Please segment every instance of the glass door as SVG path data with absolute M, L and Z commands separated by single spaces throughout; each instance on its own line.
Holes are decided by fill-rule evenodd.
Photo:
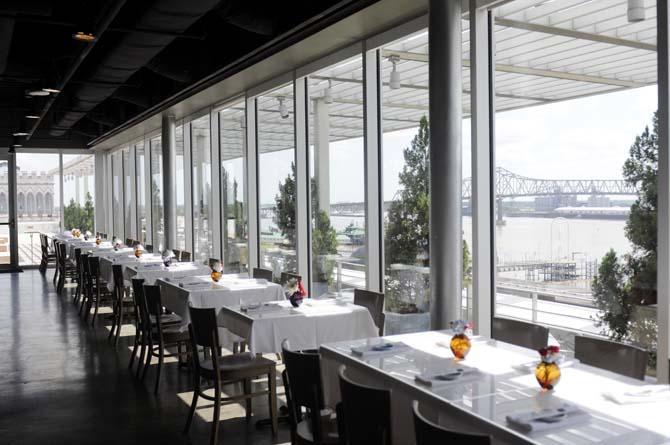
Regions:
M 15 199 L 16 172 L 14 154 L 0 154 L 0 270 L 13 269 L 17 269 L 17 243 L 16 222 Z

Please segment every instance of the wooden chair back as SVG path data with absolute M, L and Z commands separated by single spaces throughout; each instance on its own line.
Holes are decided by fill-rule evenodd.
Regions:
M 598 338 L 577 335 L 575 338 L 575 358 L 585 364 L 604 369 L 640 380 L 644 380 L 649 356 L 649 352 L 641 348 Z
M 191 253 L 186 251 L 182 251 L 181 253 L 180 262 L 190 262 L 191 260 Z
M 375 324 L 378 328 L 380 337 L 383 335 L 385 319 L 383 310 L 384 308 L 384 294 L 382 293 L 356 288 L 354 291 L 354 304 L 367 308 Z
M 494 339 L 524 347 L 535 350 L 538 350 L 547 346 L 549 331 L 547 327 L 541 326 L 536 324 L 523 322 L 511 319 L 494 317 L 492 324 L 492 336 Z
M 262 268 L 253 268 L 252 273 L 252 277 L 256 279 L 264 279 L 268 281 L 268 282 L 272 282 L 273 280 L 273 273 L 271 270 Z
M 414 401 L 413 406 L 413 412 L 416 442 L 416 445 L 450 444 L 467 445 L 491 445 L 491 437 L 489 436 L 457 432 L 449 430 L 434 424 L 423 417 L 419 411 L 418 402 Z
M 340 390 L 342 403 L 342 412 L 344 416 L 342 423 L 345 429 L 344 434 L 340 433 L 340 437 L 345 436 L 348 445 L 388 445 L 392 444 L 390 403 L 391 391 L 359 384 L 352 381 L 345 375 L 345 368 L 343 365 L 339 371 Z

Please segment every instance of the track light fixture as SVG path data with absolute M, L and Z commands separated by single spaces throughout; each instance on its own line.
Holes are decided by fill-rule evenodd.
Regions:
M 328 86 L 324 91 L 323 99 L 326 104 L 332 104 L 333 100 L 332 93 L 332 80 L 328 78 Z
M 282 119 L 285 119 L 289 117 L 289 113 L 287 105 L 286 106 L 285 101 L 286 97 L 281 96 L 277 98 L 277 99 L 279 103 L 279 112 Z
M 401 87 L 400 78 L 400 74 L 397 70 L 397 64 L 400 59 L 398 55 L 392 55 L 387 58 L 394 65 L 390 74 L 389 85 L 391 89 L 398 89 Z
M 627 14 L 628 22 L 639 22 L 645 20 L 645 4 L 644 0 L 628 0 L 627 5 Z

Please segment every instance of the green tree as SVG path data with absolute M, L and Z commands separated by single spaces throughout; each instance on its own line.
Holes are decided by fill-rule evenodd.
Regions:
M 625 227 L 625 233 L 633 247 L 632 252 L 619 259 L 613 250 L 609 251 L 602 260 L 598 273 L 592 284 L 592 293 L 595 304 L 602 312 L 598 317 L 598 325 L 603 328 L 603 333 L 618 341 L 631 341 L 653 350 L 656 342 L 656 322 L 648 316 L 635 316 L 637 307 L 656 303 L 657 246 L 658 158 L 658 116 L 655 112 L 651 132 L 648 126 L 635 140 L 630 149 L 628 158 L 623 165 L 623 175 L 626 181 L 637 188 L 638 196 L 631 208 Z M 653 353 L 650 364 L 655 360 Z
M 83 207 L 78 203 L 71 199 L 69 204 L 64 209 L 64 222 L 66 230 L 70 230 L 73 228 L 79 228 L 84 234 L 87 230 L 93 232 L 94 226 L 94 209 L 93 200 L 91 194 L 87 192 L 85 203 Z
M 327 212 L 321 209 L 318 199 L 318 186 L 312 177 L 311 184 L 311 209 L 312 231 L 312 248 L 314 265 L 318 281 L 330 281 L 332 273 L 332 262 L 327 264 L 316 261 L 325 255 L 337 254 L 337 234 L 332 226 Z M 290 173 L 279 186 L 279 192 L 275 197 L 276 212 L 274 220 L 281 232 L 293 246 L 295 241 L 296 196 L 295 166 L 292 162 Z

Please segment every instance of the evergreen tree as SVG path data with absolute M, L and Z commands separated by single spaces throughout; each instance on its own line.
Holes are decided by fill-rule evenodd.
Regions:
M 296 226 L 295 222 L 296 214 L 296 193 L 295 170 L 295 164 L 292 163 L 290 172 L 284 180 L 284 182 L 279 184 L 279 192 L 275 197 L 276 212 L 274 218 L 275 223 L 280 230 L 283 236 L 287 238 L 289 244 L 295 246 L 295 230 Z
M 592 285 L 592 294 L 596 305 L 602 312 L 598 317 L 598 326 L 605 326 L 610 338 L 619 341 L 626 339 L 628 334 L 629 326 L 633 308 L 629 301 L 630 296 L 629 287 L 626 283 L 627 277 L 623 266 L 619 261 L 615 251 L 611 249 L 602 259 L 598 269 L 598 275 L 594 279 Z
M 94 209 L 93 200 L 91 194 L 87 192 L 85 203 L 83 207 L 77 202 L 75 202 L 72 198 L 69 203 L 64 209 L 64 222 L 66 230 L 70 230 L 73 228 L 78 228 L 84 233 L 87 231 L 93 231 L 94 227 Z

